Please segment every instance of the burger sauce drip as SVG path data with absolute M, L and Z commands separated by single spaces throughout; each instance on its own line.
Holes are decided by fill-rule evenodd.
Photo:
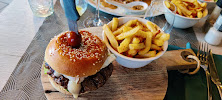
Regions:
M 80 33 L 76 33 L 72 31 L 71 31 L 66 34 L 67 38 L 67 41 L 68 45 L 72 46 L 74 48 L 79 48 L 81 44 L 82 38 Z
M 72 93 L 74 98 L 78 98 L 79 93 L 81 89 L 81 84 L 79 83 L 77 83 L 73 80 L 69 80 L 68 85 L 68 87 L 67 87 L 70 93 Z

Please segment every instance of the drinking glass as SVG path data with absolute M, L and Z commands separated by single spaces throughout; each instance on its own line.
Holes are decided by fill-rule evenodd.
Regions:
M 80 16 L 86 11 L 87 7 L 87 0 L 76 0 L 75 4 L 76 2 L 76 7 L 78 12 Z
M 162 2 L 164 6 L 164 2 L 165 0 L 164 1 L 160 0 L 152 0 L 151 3 L 148 8 L 145 14 L 144 18 L 154 23 L 160 27 L 164 32 L 169 34 L 173 28 L 173 26 L 175 19 L 176 9 L 177 9 L 175 5 L 172 3 L 171 3 L 174 8 L 174 11 L 168 12 L 166 10 L 164 11 L 160 11 L 160 10 L 155 8 L 155 3 L 160 2 Z M 154 15 L 154 12 L 161 12 L 165 14 L 165 15 L 169 13 L 174 13 L 174 15 L 172 15 L 171 20 L 167 21 L 169 22 L 165 21 L 165 20 L 164 18 L 157 16 Z
M 76 8 L 80 16 L 82 16 L 82 14 L 86 11 L 87 7 L 87 0 L 75 0 L 76 6 Z M 60 0 L 60 3 L 63 9 L 64 9 L 64 7 L 63 0 Z
M 83 21 L 83 25 L 85 28 L 90 27 L 95 27 L 102 26 L 107 23 L 109 22 L 109 18 L 108 20 L 105 16 L 100 16 L 99 13 L 100 0 L 95 0 L 96 2 L 96 12 L 94 16 L 89 16 Z
M 53 0 L 28 0 L 29 4 L 34 15 L 38 16 L 39 17 L 46 17 L 50 15 L 54 12 L 53 7 Z

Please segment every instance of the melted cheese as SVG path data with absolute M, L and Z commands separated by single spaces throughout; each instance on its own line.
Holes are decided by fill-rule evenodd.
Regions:
M 55 71 L 54 71 L 54 76 L 59 77 L 61 75 L 63 75 L 59 73 Z
M 68 78 L 70 80 L 75 82 L 76 83 L 81 83 L 84 79 L 86 77 L 73 77 L 64 75 L 64 77 Z
M 81 84 L 74 82 L 76 81 L 69 80 L 68 85 L 68 89 L 71 94 L 72 92 L 72 94 L 74 98 L 78 98 L 79 92 L 81 88 Z
M 104 63 L 101 68 L 101 69 L 106 67 L 117 58 L 113 55 L 115 54 L 109 54 L 109 55 Z
M 81 83 L 84 79 L 86 77 L 73 77 L 64 75 L 64 77 L 68 78 L 69 79 L 68 86 L 69 87 L 67 87 L 69 92 L 72 93 L 72 94 L 74 98 L 78 98 L 79 93 L 81 89 Z

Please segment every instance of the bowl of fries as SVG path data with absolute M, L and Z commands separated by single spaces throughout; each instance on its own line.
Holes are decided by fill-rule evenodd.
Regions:
M 167 41 L 170 37 L 170 35 L 165 33 L 155 24 L 145 19 L 140 18 L 136 17 L 122 17 L 118 18 L 113 18 L 113 20 L 103 26 L 103 34 L 102 32 L 104 42 L 110 51 L 116 56 L 116 60 L 119 64 L 128 68 L 137 68 L 145 66 L 154 60 L 159 58 L 160 57 L 166 52 L 168 45 L 168 41 Z
M 168 23 L 172 24 L 173 24 L 174 27 L 178 28 L 182 28 L 183 29 L 188 28 L 193 26 L 201 19 L 207 16 L 208 12 L 207 8 L 207 3 L 200 3 L 199 1 L 195 0 L 164 0 L 163 3 L 165 8 L 165 12 L 164 14 L 166 19 Z M 172 11 L 176 10 L 176 14 L 172 12 Z M 175 17 L 174 24 L 173 23 L 172 23 L 172 21 Z

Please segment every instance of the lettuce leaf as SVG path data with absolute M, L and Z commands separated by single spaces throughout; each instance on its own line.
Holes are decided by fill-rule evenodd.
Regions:
M 64 89 L 67 90 L 69 93 L 68 89 Z
M 46 73 L 50 70 L 44 67 L 44 74 L 48 74 Z

